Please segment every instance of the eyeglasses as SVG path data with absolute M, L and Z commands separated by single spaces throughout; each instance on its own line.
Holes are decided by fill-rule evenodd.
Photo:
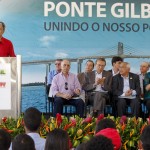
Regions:
M 65 90 L 68 90 L 68 84 L 69 83 L 65 82 Z
M 60 65 L 60 63 L 55 63 L 55 65 Z
M 99 67 L 105 67 L 105 65 L 97 64 Z

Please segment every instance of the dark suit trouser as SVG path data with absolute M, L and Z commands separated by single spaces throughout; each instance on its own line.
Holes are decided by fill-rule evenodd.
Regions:
M 126 109 L 127 103 L 130 103 L 131 110 L 132 116 L 138 117 L 139 113 L 139 103 L 138 98 L 132 99 L 121 98 L 117 98 L 118 102 L 117 100 L 117 106 L 118 116 L 120 116 L 120 117 L 126 114 Z
M 73 99 L 67 100 L 60 97 L 55 97 L 54 100 L 54 116 L 55 118 L 57 113 L 63 114 L 63 105 L 66 105 L 64 104 L 68 105 L 72 105 L 76 107 L 76 114 L 80 116 L 81 117 L 83 117 L 84 111 L 84 103 L 82 99 Z
M 95 92 L 94 95 L 93 110 L 97 110 L 98 112 L 98 114 L 104 114 L 105 104 L 106 106 L 106 101 L 108 98 L 108 94 L 107 93 L 99 92 Z
M 146 99 L 145 101 L 147 109 L 148 109 L 148 113 L 150 116 L 150 99 Z

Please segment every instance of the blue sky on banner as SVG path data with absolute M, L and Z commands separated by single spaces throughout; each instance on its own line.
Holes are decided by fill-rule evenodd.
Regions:
M 92 12 L 93 16 L 89 18 L 86 13 L 88 11 L 86 6 L 85 9 L 85 16 L 79 18 L 77 14 L 76 17 L 71 17 L 70 14 L 66 17 L 60 17 L 56 14 L 55 10 L 50 12 L 48 17 L 44 17 L 44 0 L 32 0 L 28 1 L 24 0 L 0 0 L 0 19 L 6 23 L 7 28 L 4 36 L 9 39 L 13 42 L 16 54 L 22 55 L 22 61 L 43 60 L 51 59 L 55 59 L 59 57 L 66 58 L 77 58 L 83 56 L 100 55 L 106 51 L 107 52 L 112 50 L 117 49 L 118 42 L 122 42 L 128 48 L 138 54 L 148 55 L 150 47 L 149 40 L 149 30 L 145 30 L 143 33 L 143 24 L 145 23 L 150 25 L 150 19 L 146 19 L 122 18 L 117 18 L 113 17 L 110 11 L 111 7 L 114 3 L 122 2 L 124 4 L 129 2 L 130 5 L 131 0 L 121 1 L 113 0 L 110 2 L 106 0 L 102 2 L 106 2 L 106 18 L 96 17 L 96 7 L 94 7 Z M 38 66 L 23 66 L 23 83 L 42 81 L 44 81 L 45 71 L 45 65 L 40 65 Z M 89 27 L 87 31 L 83 31 L 80 29 L 77 31 L 58 31 L 54 30 L 46 31 L 44 28 L 44 22 L 46 22 L 46 25 L 53 22 L 58 23 L 64 22 L 69 23 L 77 22 L 78 24 L 87 23 Z M 119 27 L 117 32 L 111 31 L 103 30 L 104 23 L 108 24 L 107 23 L 120 25 L 120 23 L 130 23 L 130 27 L 135 23 L 139 25 L 140 28 L 138 32 L 130 31 L 132 32 L 121 32 Z M 147 0 L 140 1 L 136 1 L 132 0 L 133 3 L 135 3 L 135 11 L 137 15 L 141 15 L 141 3 L 147 2 Z M 137 72 L 139 67 L 138 63 L 144 60 L 140 59 L 136 59 L 134 60 L 127 60 L 134 66 L 133 71 Z M 94 31 L 90 28 L 94 22 L 100 25 L 100 29 L 98 31 Z M 75 63 L 74 63 L 71 71 L 76 72 L 77 68 Z M 111 69 L 111 64 L 109 58 L 107 61 L 108 66 L 107 69 Z M 54 4 L 61 2 L 57 0 L 53 0 Z M 70 5 L 71 1 L 66 0 L 66 2 Z M 86 2 L 84 1 L 78 1 L 77 3 L 79 6 L 79 2 Z M 100 1 L 94 0 L 95 3 Z M 135 26 L 135 30 L 137 30 L 137 26 Z M 88 2 L 92 2 L 89 0 L 85 1 Z M 125 8 L 124 6 L 118 8 Z M 61 8 L 65 8 L 63 5 Z M 144 61 L 148 61 L 145 58 Z M 114 30 L 116 27 L 114 25 Z M 61 10 L 62 12 L 65 10 Z

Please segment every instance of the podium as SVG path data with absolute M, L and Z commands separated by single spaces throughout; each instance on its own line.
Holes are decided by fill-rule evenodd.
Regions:
M 21 57 L 22 56 L 18 55 L 15 57 L 0 57 L 0 120 L 4 117 L 11 117 L 16 118 L 20 115 L 21 109 L 21 92 L 22 70 L 21 61 Z

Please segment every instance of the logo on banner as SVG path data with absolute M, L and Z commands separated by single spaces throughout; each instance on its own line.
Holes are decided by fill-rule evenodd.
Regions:
M 0 76 L 2 76 L 6 75 L 6 70 L 4 69 L 0 69 Z M 0 82 L 0 88 L 5 88 L 6 84 L 6 82 Z
M 0 75 L 5 75 L 6 74 L 6 70 L 2 69 L 0 69 Z
M 6 82 L 0 82 L 0 88 L 5 88 L 6 84 Z

